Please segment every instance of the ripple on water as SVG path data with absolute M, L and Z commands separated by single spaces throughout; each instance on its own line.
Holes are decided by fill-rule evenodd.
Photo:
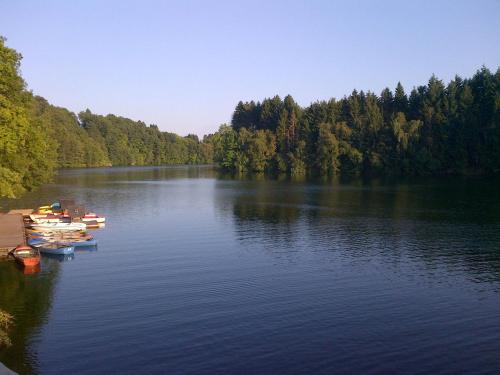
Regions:
M 61 195 L 80 199 L 109 218 L 106 229 L 94 232 L 99 244 L 97 251 L 76 253 L 73 262 L 45 261 L 43 272 L 29 279 L 0 263 L 0 305 L 15 311 L 26 330 L 13 332 L 16 350 L 0 354 L 0 359 L 14 369 L 31 364 L 40 373 L 336 373 L 455 373 L 498 372 L 500 293 L 500 202 L 494 193 L 500 188 L 498 181 L 436 180 L 369 185 L 360 182 L 324 184 L 303 182 L 220 180 L 207 170 L 196 170 L 180 168 L 130 168 L 66 171 L 54 183 L 14 204 L 21 205 L 50 201 Z

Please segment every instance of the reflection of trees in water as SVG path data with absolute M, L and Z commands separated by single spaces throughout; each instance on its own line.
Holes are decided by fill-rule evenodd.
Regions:
M 70 170 L 66 170 L 58 176 L 57 181 L 59 183 L 71 185 L 77 185 L 89 187 L 101 186 L 103 184 L 124 181 L 153 181 L 186 178 L 213 178 L 215 173 L 213 166 L 184 166 L 161 166 L 139 167 L 124 167 L 102 168 L 97 168 Z
M 17 208 L 32 208 L 50 203 L 60 198 L 70 198 L 84 203 L 91 207 L 96 200 L 95 196 L 109 195 L 105 199 L 118 201 L 124 197 L 119 194 L 126 183 L 172 180 L 180 179 L 213 178 L 216 172 L 212 166 L 154 166 L 150 167 L 123 167 L 103 168 L 69 169 L 60 171 L 53 184 L 47 184 L 36 190 L 26 194 L 20 199 L 10 199 L 0 198 L 0 207 L 2 211 Z
M 21 374 L 32 374 L 37 372 L 38 359 L 30 344 L 39 331 L 42 325 L 46 322 L 47 316 L 51 303 L 53 290 L 58 277 L 60 265 L 58 261 L 43 259 L 42 272 L 31 275 L 24 275 L 14 262 L 6 261 L 0 263 L 0 307 L 15 316 L 15 324 L 10 331 L 10 337 L 12 341 L 11 347 L 0 350 L 0 361 L 13 370 Z
M 476 281 L 500 281 L 500 255 L 498 251 L 500 244 L 500 185 L 498 181 L 473 181 L 461 179 L 443 179 L 414 183 L 385 184 L 379 181 L 341 183 L 337 181 L 311 184 L 273 181 L 240 181 L 225 188 L 232 194 L 222 194 L 218 200 L 231 198 L 231 212 L 234 218 L 238 239 L 245 244 L 259 243 L 272 252 L 273 247 L 280 254 L 288 248 L 291 252 L 306 247 L 309 252 L 334 259 L 339 256 L 356 261 L 369 261 L 381 256 L 385 265 L 396 267 L 413 263 L 418 267 L 424 267 L 428 272 L 441 271 L 456 273 L 464 272 Z

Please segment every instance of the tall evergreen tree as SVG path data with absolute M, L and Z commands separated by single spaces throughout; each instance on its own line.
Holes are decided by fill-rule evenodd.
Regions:
M 272 98 L 276 106 L 271 106 L 270 99 L 265 99 L 260 107 L 260 119 L 255 127 L 250 120 L 232 125 L 235 129 L 245 123 L 249 131 L 235 133 L 236 137 L 254 138 L 256 129 L 266 129 L 276 134 L 276 151 L 273 162 L 265 162 L 281 172 L 294 173 L 305 170 L 311 173 L 329 174 L 333 171 L 344 173 L 357 173 L 362 171 L 370 173 L 417 174 L 490 173 L 500 172 L 500 87 L 499 71 L 493 74 L 483 66 L 471 79 L 456 78 L 447 85 L 433 75 L 426 85 L 413 88 L 409 97 L 399 81 L 393 94 L 389 89 L 384 89 L 379 97 L 369 92 L 355 91 L 338 101 L 316 102 L 302 110 L 289 95 L 281 102 Z M 247 116 L 260 106 L 240 102 L 236 108 Z M 242 152 L 248 160 L 252 160 L 252 151 L 246 145 Z M 253 147 L 255 153 L 262 154 L 262 149 Z
M 404 89 L 400 82 L 398 82 L 398 83 L 395 90 L 394 99 L 394 105 L 393 112 L 396 113 L 398 112 L 407 113 L 408 109 L 408 98 L 405 93 Z

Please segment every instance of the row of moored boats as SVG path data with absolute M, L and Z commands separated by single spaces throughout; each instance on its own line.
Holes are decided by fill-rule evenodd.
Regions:
M 97 246 L 97 241 L 92 234 L 88 233 L 87 229 L 104 227 L 105 218 L 94 213 L 87 212 L 84 207 L 75 205 L 73 201 L 62 200 L 52 204 L 52 205 L 39 207 L 34 212 L 29 215 L 25 216 L 26 234 L 26 245 L 20 246 L 13 250 L 12 255 L 20 264 L 26 267 L 36 267 L 40 262 L 40 254 L 55 255 L 64 255 L 73 254 L 76 248 L 85 248 Z

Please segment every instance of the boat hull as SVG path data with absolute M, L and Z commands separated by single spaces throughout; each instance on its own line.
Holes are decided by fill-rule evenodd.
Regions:
M 58 239 L 54 240 L 48 239 L 32 239 L 28 240 L 28 244 L 35 247 L 42 247 L 46 244 L 57 243 L 64 246 L 77 247 L 88 247 L 97 246 L 97 240 L 93 239 L 84 240 L 68 239 Z
M 71 217 L 60 216 L 54 215 L 55 216 L 34 215 L 30 215 L 30 219 L 36 224 L 55 223 L 71 223 Z M 91 216 L 89 217 L 83 217 L 79 219 L 84 223 L 96 223 L 101 224 L 106 222 L 105 217 L 98 217 Z
M 33 248 L 29 246 L 17 246 L 12 253 L 13 256 L 17 263 L 25 267 L 35 267 L 39 265 L 40 261 L 40 254 L 38 250 Z
M 43 231 L 72 231 L 85 230 L 86 228 L 86 224 L 82 223 L 42 223 L 38 224 L 33 224 L 31 227 L 36 230 Z
M 39 247 L 40 252 L 43 254 L 64 255 L 73 254 L 74 252 L 74 247 L 65 245 L 57 247 L 51 247 L 47 245 L 43 245 Z
M 84 222 L 96 222 L 100 224 L 103 223 L 105 223 L 106 219 L 103 217 L 84 217 L 80 219 Z
M 33 238 L 28 240 L 27 241 L 28 245 L 33 246 L 38 246 L 48 241 L 45 240 L 40 238 Z
M 91 240 L 79 241 L 67 242 L 66 244 L 70 245 L 68 246 L 79 247 L 86 247 L 97 246 L 97 240 L 93 239 L 89 239 Z

